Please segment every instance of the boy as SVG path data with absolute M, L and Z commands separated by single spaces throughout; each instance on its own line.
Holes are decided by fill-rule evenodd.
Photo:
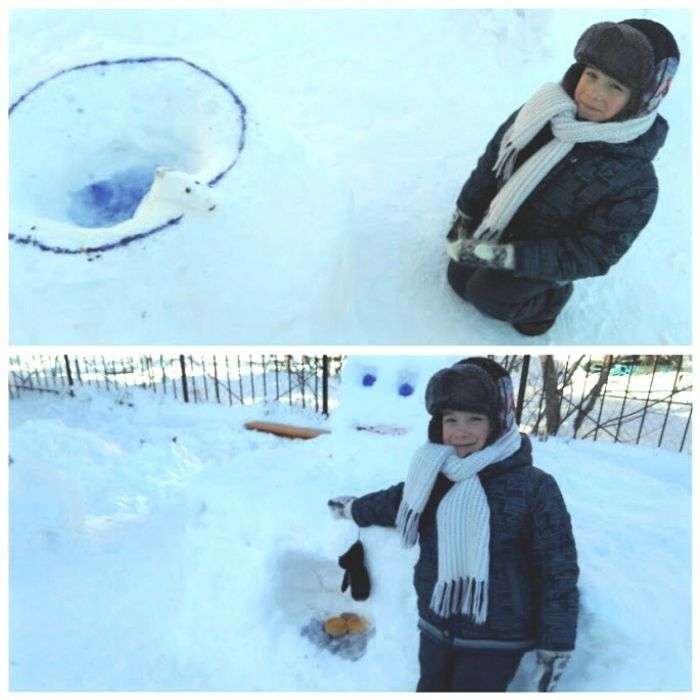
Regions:
M 603 275 L 621 258 L 651 217 L 657 200 L 658 185 L 652 162 L 667 137 L 668 123 L 656 112 L 677 70 L 680 54 L 672 34 L 662 25 L 650 20 L 632 19 L 617 23 L 601 22 L 586 29 L 574 50 L 575 60 L 560 84 L 547 83 L 499 128 L 460 194 L 446 246 L 450 257 L 447 278 L 456 293 L 487 315 L 510 323 L 523 335 L 538 335 L 547 332 L 572 294 L 574 279 Z
M 554 478 L 532 465 L 530 440 L 516 429 L 511 378 L 500 365 L 486 358 L 469 358 L 436 373 L 427 384 L 425 401 L 429 413 L 428 442 L 416 450 L 405 482 L 359 498 L 339 497 L 328 502 L 334 516 L 351 518 L 360 526 L 398 526 L 405 547 L 419 542 L 420 554 L 413 574 L 418 604 L 420 638 L 418 691 L 505 691 L 526 650 L 538 649 L 538 690 L 553 690 L 574 646 L 578 610 L 577 557 L 568 513 Z

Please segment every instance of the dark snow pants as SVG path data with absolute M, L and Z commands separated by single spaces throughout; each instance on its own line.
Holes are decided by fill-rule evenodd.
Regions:
M 450 644 L 436 639 L 421 631 L 419 653 L 420 677 L 416 690 L 422 692 L 505 692 L 516 672 L 525 651 L 501 651 L 455 648 Z
M 518 277 L 507 271 L 461 265 L 451 260 L 446 273 L 449 283 L 457 294 L 487 316 L 511 323 L 540 322 L 553 321 L 558 315 L 568 301 L 573 291 L 573 284 L 569 282 L 562 286 L 550 281 Z

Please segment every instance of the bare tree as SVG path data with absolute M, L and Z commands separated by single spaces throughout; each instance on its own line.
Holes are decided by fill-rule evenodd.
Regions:
M 538 416 L 537 424 L 544 416 L 547 435 L 556 435 L 561 425 L 571 413 L 562 413 L 565 390 L 570 387 L 574 374 L 584 360 L 584 355 L 572 359 L 568 357 L 564 366 L 551 355 L 540 356 L 540 362 L 542 370 L 542 388 L 543 396 L 542 407 Z
M 574 422 L 574 431 L 577 432 L 585 419 L 589 414 L 595 405 L 600 395 L 603 388 L 607 383 L 610 372 L 613 362 L 613 355 L 606 355 L 600 372 L 597 381 L 585 397 L 582 398 Z

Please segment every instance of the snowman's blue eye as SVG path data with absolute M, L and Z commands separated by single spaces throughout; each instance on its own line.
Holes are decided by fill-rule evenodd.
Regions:
M 411 384 L 404 382 L 398 387 L 398 392 L 401 396 L 406 397 L 410 396 L 414 392 L 414 388 Z
M 367 373 L 363 375 L 362 380 L 362 385 L 365 386 L 371 386 L 376 382 L 377 378 L 376 376 L 370 373 Z

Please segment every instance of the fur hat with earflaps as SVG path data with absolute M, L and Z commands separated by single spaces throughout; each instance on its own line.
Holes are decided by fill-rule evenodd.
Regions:
M 680 53 L 674 37 L 668 29 L 658 22 L 644 19 L 628 19 L 621 22 L 599 22 L 586 29 L 577 42 L 574 51 L 575 62 L 567 71 L 561 83 L 571 96 L 586 65 L 593 65 L 632 90 L 632 97 L 626 108 L 616 117 L 616 121 L 642 116 L 655 110 L 669 89 L 679 63 Z
M 510 375 L 501 365 L 487 358 L 471 357 L 460 361 L 448 368 L 440 370 L 432 376 L 426 387 L 425 398 L 426 408 L 431 417 L 428 429 L 428 437 L 431 442 L 442 443 L 442 413 L 446 410 L 463 410 L 482 414 L 488 416 L 491 426 L 491 431 L 487 444 L 491 443 L 508 430 L 513 424 L 515 419 L 513 390 Z

